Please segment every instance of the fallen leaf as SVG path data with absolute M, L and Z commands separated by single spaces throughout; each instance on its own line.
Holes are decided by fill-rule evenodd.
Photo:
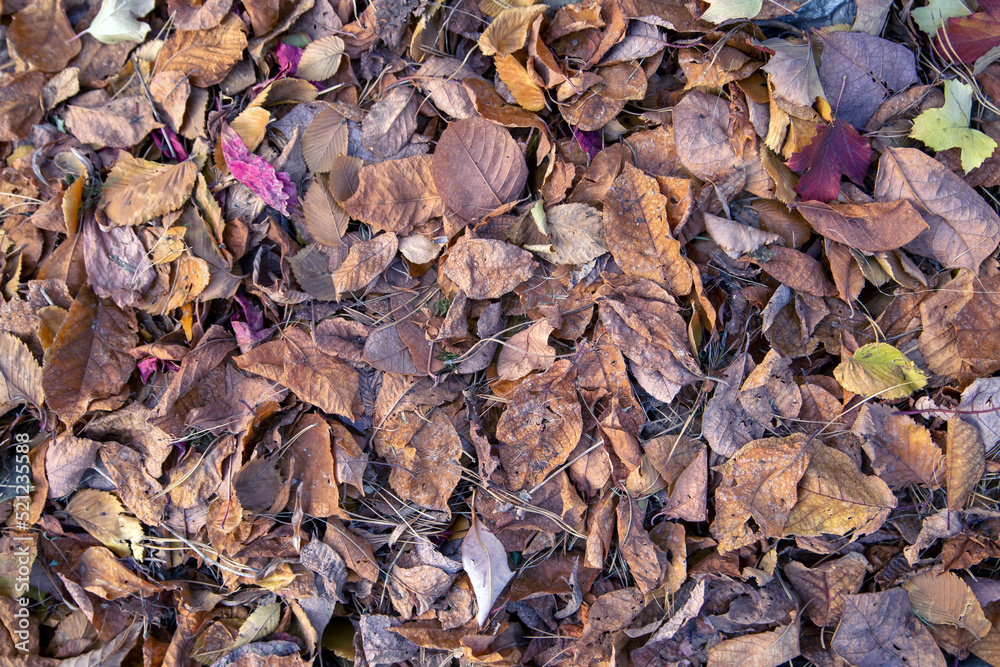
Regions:
M 833 638 L 832 647 L 842 658 L 859 667 L 911 667 L 915 665 L 930 667 L 946 667 L 947 663 L 927 629 L 914 617 L 905 591 L 898 587 L 883 592 L 853 595 L 844 595 L 844 610 L 842 619 Z
M 719 542 L 719 552 L 732 551 L 758 540 L 780 536 L 797 498 L 797 485 L 805 472 L 810 459 L 806 439 L 802 434 L 795 434 L 786 438 L 768 438 L 751 442 L 740 449 L 717 470 L 723 475 L 715 494 L 717 510 L 715 521 L 712 525 L 712 533 Z
M 132 556 L 141 560 L 144 553 L 142 543 L 145 536 L 140 522 L 137 518 L 125 514 L 120 501 L 110 493 L 93 489 L 83 489 L 74 494 L 64 509 L 78 524 L 94 537 L 121 557 Z
M 156 72 L 179 71 L 188 76 L 192 85 L 204 88 L 220 83 L 240 59 L 247 44 L 246 36 L 243 31 L 243 24 L 235 14 L 228 14 L 220 24 L 207 30 L 181 31 L 174 32 L 166 41 L 156 57 Z
M 492 611 L 492 606 L 514 575 L 507 564 L 507 554 L 499 540 L 484 527 L 473 512 L 469 530 L 462 544 L 462 564 L 470 579 L 476 598 L 478 609 L 476 619 L 481 628 Z
M 303 509 L 309 515 L 323 518 L 342 513 L 339 507 L 339 491 L 335 477 L 334 462 L 331 444 L 330 428 L 325 419 L 315 414 L 302 416 L 298 422 L 294 433 L 290 436 L 291 476 L 301 484 L 303 499 Z
M 970 127 L 972 100 L 972 86 L 953 80 L 945 80 L 945 103 L 943 107 L 924 110 L 915 120 L 910 136 L 921 141 L 930 148 L 939 151 L 954 148 L 960 148 L 962 168 L 966 173 L 978 167 L 991 156 L 997 147 L 997 142 L 987 135 Z
M 617 527 L 620 549 L 638 589 L 645 595 L 650 594 L 658 586 L 661 576 L 661 569 L 658 562 L 657 549 L 643 525 L 643 514 L 634 498 L 629 495 L 619 501 L 617 509 Z
M 728 256 L 734 259 L 738 258 L 742 255 L 755 251 L 764 246 L 781 240 L 780 236 L 707 213 L 704 216 L 706 230 L 710 236 Z
M 498 377 L 503 380 L 518 380 L 534 370 L 545 370 L 556 360 L 556 350 L 547 343 L 550 333 L 555 329 L 545 319 L 535 323 L 523 331 L 511 336 L 506 342 L 501 350 L 497 363 L 497 369 Z
M 266 203 L 285 215 L 291 215 L 290 208 L 294 208 L 296 199 L 295 187 L 287 173 L 277 171 L 261 157 L 251 153 L 237 133 L 227 125 L 223 124 L 221 134 L 221 145 L 226 164 L 235 178 Z
M 385 232 L 368 241 L 359 242 L 351 247 L 346 258 L 337 270 L 333 272 L 333 282 L 336 289 L 338 300 L 347 292 L 358 290 L 366 286 L 388 267 L 395 257 L 398 247 L 398 240 L 395 234 L 389 232 Z
M 821 627 L 835 626 L 840 620 L 845 606 L 844 596 L 856 594 L 860 589 L 870 564 L 860 553 L 849 553 L 837 560 L 821 564 L 813 568 L 808 568 L 796 561 L 789 562 L 784 568 L 785 574 L 805 605 L 805 612 L 813 623 Z
M 311 171 L 321 173 L 331 171 L 338 156 L 346 154 L 348 145 L 348 129 L 345 118 L 335 109 L 331 108 L 322 111 L 313 119 L 303 136 L 302 143 L 302 155 Z
M 769 74 L 769 80 L 774 87 L 774 92 L 795 104 L 806 107 L 811 107 L 817 98 L 825 98 L 824 90 L 821 84 L 811 43 L 794 44 L 782 39 L 772 38 L 762 42 L 763 46 L 774 51 L 774 56 L 761 68 Z
M 811 443 L 808 450 L 809 463 L 799 485 L 799 497 L 784 526 L 783 534 L 809 537 L 823 534 L 844 535 L 851 533 L 856 537 L 869 534 L 880 528 L 897 502 L 889 487 L 878 477 L 864 475 L 847 455 L 828 446 Z
M 0 338 L 0 414 L 4 414 L 18 405 L 30 404 L 38 408 L 44 403 L 43 376 L 42 368 L 25 344 L 11 333 L 1 333 Z
M 753 18 L 759 14 L 763 5 L 762 0 L 707 0 L 710 8 L 701 15 L 700 20 L 716 23 L 722 23 L 728 20 L 749 18 Z
M 502 241 L 482 239 L 474 239 L 464 235 L 450 250 L 441 267 L 442 272 L 472 299 L 489 299 L 498 298 L 511 291 L 519 284 L 529 279 L 533 275 L 536 265 L 530 253 Z
M 516 199 L 523 189 L 527 180 L 527 167 L 521 150 L 508 131 L 500 125 L 478 118 L 471 118 L 450 123 L 442 135 L 433 154 L 433 180 L 444 203 L 464 219 L 476 219 Z
M 799 646 L 800 620 L 797 616 L 789 625 L 779 627 L 773 631 L 755 634 L 748 634 L 725 640 L 708 649 L 709 664 L 721 667 L 737 666 L 744 667 L 777 667 L 790 661 L 799 656 L 801 652 Z
M 66 107 L 63 116 L 66 125 L 78 140 L 100 147 L 119 148 L 129 148 L 143 140 L 152 131 L 163 126 L 155 120 L 153 109 L 145 97 L 131 95 L 116 98 L 98 106 L 86 107 L 71 105 Z
M 948 508 L 957 510 L 962 508 L 970 495 L 978 484 L 985 468 L 985 447 L 977 428 L 958 415 L 948 420 L 946 451 L 946 473 Z
M 74 301 L 58 334 L 47 352 L 42 372 L 42 382 L 46 403 L 70 427 L 83 416 L 91 402 L 116 395 L 121 391 L 135 367 L 135 361 L 126 351 L 135 346 L 137 325 L 134 312 L 124 311 L 111 303 L 98 299 L 90 287 L 84 286 Z
M 654 281 L 663 285 L 676 295 L 688 294 L 692 287 L 691 271 L 680 255 L 680 243 L 672 237 L 666 214 L 666 197 L 660 195 L 656 181 L 631 165 L 627 165 L 608 191 L 605 201 L 605 236 L 608 246 L 619 265 L 629 275 Z
M 804 199 L 826 201 L 836 200 L 839 194 L 841 177 L 845 175 L 856 184 L 862 185 L 870 162 L 873 150 L 854 128 L 842 119 L 838 118 L 820 130 L 803 150 L 792 155 L 787 163 L 789 168 L 804 173 L 796 190 Z
M 977 13 L 962 13 L 960 8 L 948 7 L 947 14 L 953 13 L 957 16 L 947 18 L 945 25 L 938 30 L 938 43 L 941 51 L 965 63 L 972 64 L 988 53 L 1000 43 L 1000 22 L 997 17 L 1000 13 L 1000 5 L 990 0 L 979 3 Z M 942 11 L 941 18 L 946 13 Z
M 582 413 L 573 386 L 576 370 L 568 360 L 559 360 L 543 373 L 531 376 L 521 382 L 510 397 L 508 407 L 497 423 L 497 438 L 506 446 L 499 449 L 499 458 L 507 479 L 507 487 L 513 491 L 536 487 L 555 469 L 567 460 L 570 453 L 576 446 L 582 434 Z
M 855 249 L 870 252 L 883 252 L 897 249 L 907 244 L 929 227 L 910 202 L 903 200 L 894 202 L 867 204 L 828 204 L 812 201 L 803 202 L 796 207 L 817 233 L 831 240 Z
M 901 92 L 918 82 L 913 51 L 904 45 L 886 40 L 864 32 L 827 32 L 813 31 L 824 47 L 818 74 L 824 89 L 837 98 L 838 118 L 858 128 L 864 128 L 874 113 L 883 102 L 895 93 Z
M 197 175 L 197 166 L 189 161 L 174 165 L 165 165 L 134 157 L 126 153 L 116 161 L 102 190 L 100 203 L 109 221 L 115 225 L 137 225 L 176 210 L 190 199 Z
M 372 106 L 362 125 L 361 144 L 372 151 L 377 157 L 385 159 L 396 155 L 409 141 L 417 126 L 417 113 L 419 102 L 416 91 L 408 86 L 399 86 L 393 88 L 381 99 Z
M 528 30 L 535 18 L 544 13 L 547 8 L 543 5 L 533 5 L 525 7 L 510 7 L 502 10 L 479 37 L 479 47 L 484 56 L 511 54 L 521 48 L 526 42 Z
M 952 572 L 939 573 L 924 572 L 904 582 L 901 587 L 907 591 L 914 614 L 925 623 L 940 625 L 944 624 L 967 630 L 981 641 L 991 629 L 991 623 L 987 620 L 979 603 L 969 586 Z
M 27 135 L 33 125 L 40 121 L 44 112 L 41 102 L 42 91 L 47 79 L 42 71 L 33 70 L 6 77 L 0 89 L 0 141 L 15 141 Z
M 867 397 L 880 397 L 887 400 L 903 398 L 924 387 L 927 382 L 927 377 L 913 362 L 895 348 L 886 343 L 871 343 L 860 347 L 852 356 L 844 350 L 844 357 L 841 363 L 834 371 L 834 375 L 840 384 L 849 391 Z
M 908 416 L 894 413 L 889 407 L 872 403 L 863 406 L 851 430 L 860 440 L 872 463 L 873 468 L 890 487 L 897 490 L 914 483 L 922 483 L 931 489 L 939 488 L 944 476 L 944 456 L 938 446 L 933 442 L 929 431 Z
M 302 202 L 302 210 L 308 232 L 317 242 L 330 246 L 338 246 L 343 244 L 342 239 L 347 230 L 350 219 L 348 214 L 331 193 L 328 179 L 320 174 L 311 184 Z
M 328 35 L 308 44 L 302 54 L 295 72 L 296 76 L 312 81 L 324 81 L 335 75 L 339 67 L 345 48 L 344 41 L 336 35 Z
M 925 6 L 914 8 L 911 13 L 915 23 L 927 35 L 933 38 L 950 17 L 966 17 L 973 11 L 961 0 L 929 0 Z
M 116 44 L 124 41 L 139 42 L 143 41 L 150 28 L 148 24 L 138 20 L 153 10 L 155 5 L 155 0 L 103 0 L 99 11 L 90 24 L 85 33 L 90 35 L 103 44 Z
M 73 30 L 65 11 L 60 3 L 54 0 L 33 0 L 12 17 L 7 35 L 8 45 L 15 50 L 18 59 L 23 61 L 33 68 L 46 72 L 58 72 L 67 66 L 69 61 L 81 51 L 81 44 L 74 39 Z
M 376 229 L 397 233 L 404 233 L 411 228 L 422 225 L 432 218 L 443 215 L 445 211 L 444 202 L 437 189 L 433 169 L 434 157 L 421 155 L 395 160 L 390 160 L 362 167 L 358 173 L 358 183 L 351 196 L 343 202 L 345 210 L 353 217 L 362 221 Z

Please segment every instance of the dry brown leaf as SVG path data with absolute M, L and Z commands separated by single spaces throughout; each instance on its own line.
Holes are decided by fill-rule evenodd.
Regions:
M 441 267 L 442 272 L 472 299 L 488 299 L 499 298 L 533 276 L 536 264 L 530 253 L 503 241 L 483 239 L 474 239 L 464 235 L 450 250 Z
M 520 106 L 530 111 L 540 111 L 546 107 L 544 94 L 542 88 L 533 81 L 530 74 L 514 55 L 497 55 L 495 62 L 498 76 L 509 89 L 511 94 Z
M 66 505 L 65 510 L 78 524 L 94 537 L 121 557 L 133 556 L 142 560 L 144 551 L 141 543 L 145 536 L 140 522 L 137 518 L 125 514 L 121 502 L 110 493 L 93 489 L 84 489 L 77 492 Z
M 297 424 L 295 432 L 290 436 L 292 465 L 291 472 L 292 478 L 301 484 L 304 511 L 310 516 L 327 517 L 341 513 L 339 506 L 339 492 L 335 476 L 334 461 L 331 444 L 330 429 L 325 419 L 315 414 L 302 416 Z
M 640 386 L 659 400 L 670 403 L 681 388 L 697 381 L 702 374 L 688 346 L 686 324 L 677 311 L 678 306 L 669 293 L 658 285 L 648 280 L 636 280 L 624 276 L 610 281 L 598 291 L 599 315 L 615 345 L 633 362 L 630 367 Z
M 891 408 L 875 403 L 863 405 L 851 431 L 860 439 L 876 473 L 893 489 L 899 490 L 912 483 L 924 483 L 931 489 L 939 488 L 944 478 L 945 459 L 939 447 L 933 442 L 929 431 L 906 415 L 895 414 Z
M 660 194 L 656 180 L 627 163 L 622 172 L 608 191 L 605 201 L 605 238 L 616 261 L 628 275 L 652 280 L 665 286 L 675 295 L 689 294 L 692 287 L 691 270 L 680 254 L 680 243 L 672 237 L 666 214 L 667 199 Z
M 121 391 L 135 367 L 135 360 L 126 352 L 136 345 L 137 323 L 133 311 L 123 311 L 110 302 L 99 300 L 90 287 L 84 286 L 70 308 L 63 325 L 47 353 L 42 373 L 42 384 L 47 405 L 70 427 L 82 416 L 93 401 L 115 396 Z
M 387 430 L 394 431 L 383 436 L 381 430 L 374 440 L 377 450 L 393 467 L 389 477 L 392 488 L 405 500 L 427 508 L 448 512 L 448 501 L 459 481 L 461 474 L 460 458 L 462 453 L 462 445 L 454 426 L 444 409 L 437 409 L 429 416 L 410 413 L 404 417 L 398 416 L 386 423 Z
M 67 126 L 74 136 L 82 142 L 100 147 L 119 148 L 130 148 L 141 141 L 153 130 L 164 126 L 155 119 L 152 107 L 144 96 L 133 95 L 120 97 L 94 107 L 86 107 L 70 105 L 65 108 L 63 118 Z
M 794 560 L 784 566 L 784 572 L 805 605 L 805 612 L 813 623 L 821 627 L 834 626 L 839 622 L 844 609 L 844 595 L 856 594 L 860 589 L 870 564 L 860 553 L 849 553 L 834 561 L 823 563 L 813 568 L 809 568 Z
M 347 230 L 350 220 L 348 214 L 331 193 L 328 178 L 321 174 L 313 181 L 302 201 L 302 208 L 307 230 L 312 237 L 318 242 L 329 246 L 338 246 L 343 244 L 342 239 Z
M 926 627 L 914 617 L 905 590 L 894 588 L 880 593 L 845 595 L 843 617 L 833 638 L 832 647 L 842 658 L 859 667 L 946 667 L 947 663 Z
M 49 484 L 49 499 L 64 497 L 77 489 L 82 478 L 86 471 L 95 465 L 96 455 L 102 443 L 84 438 L 77 438 L 68 431 L 54 437 L 47 450 L 45 458 L 46 474 Z
M 256 150 L 264 139 L 267 125 L 271 120 L 271 113 L 262 107 L 256 106 L 244 109 L 230 124 L 231 129 L 238 134 L 250 151 Z M 169 72 L 164 75 L 175 74 L 180 74 L 177 72 Z M 303 145 L 303 155 L 305 150 Z
M 879 529 L 898 502 L 888 487 L 879 477 L 864 475 L 847 455 L 830 447 L 813 442 L 809 446 L 809 463 L 799 485 L 799 497 L 784 526 L 783 535 L 810 537 L 824 534 L 845 535 L 852 532 L 855 537 L 870 534 Z
M 302 155 L 312 172 L 328 172 L 333 168 L 335 157 L 346 154 L 348 143 L 348 130 L 346 119 L 336 109 L 328 108 L 316 115 L 303 135 L 301 146 Z M 248 145 L 252 151 L 255 148 Z
M 177 31 L 166 40 L 156 59 L 155 71 L 162 72 L 176 70 L 188 75 L 192 85 L 204 88 L 220 83 L 240 59 L 247 44 L 246 36 L 243 31 L 243 24 L 235 14 L 228 14 L 219 25 L 205 30 Z
M 708 653 L 709 665 L 721 667 L 777 667 L 792 660 L 800 655 L 799 639 L 800 633 L 800 618 L 798 616 L 788 625 L 779 627 L 773 631 L 756 634 L 748 634 L 725 640 L 709 648 Z
M 433 175 L 433 157 L 421 155 L 364 166 L 357 175 L 357 185 L 351 189 L 351 197 L 342 201 L 346 212 L 376 229 L 397 233 L 403 233 L 445 212 L 443 200 L 439 195 Z M 335 183 L 336 177 L 331 173 L 331 189 L 336 199 L 347 190 Z
M 32 70 L 12 75 L 5 79 L 0 87 L 0 141 L 16 141 L 28 135 L 33 125 L 40 121 L 44 112 L 41 102 L 42 91 L 47 79 L 42 71 Z
M 373 105 L 362 125 L 361 144 L 383 159 L 396 155 L 409 141 L 417 126 L 417 111 L 421 100 L 414 89 L 406 85 L 393 88 L 380 100 Z
M 508 406 L 497 424 L 497 438 L 506 445 L 498 451 L 510 490 L 532 489 L 545 480 L 548 474 L 563 463 L 577 444 L 582 434 L 581 408 L 574 388 L 576 369 L 568 360 L 556 361 L 546 372 L 526 378 L 510 396 Z
M 960 416 L 955 416 L 948 420 L 946 451 L 946 473 L 948 508 L 954 510 L 961 509 L 981 478 L 985 469 L 985 447 L 978 430 L 974 425 L 966 421 Z
M 710 96 L 700 92 L 691 92 L 673 109 L 673 118 L 677 155 L 683 166 L 696 176 L 705 180 L 714 181 L 722 172 L 735 166 L 739 162 L 736 153 L 729 141 L 727 130 L 729 123 L 729 108 L 727 103 L 719 98 Z
M 477 601 L 477 621 L 480 628 L 489 616 L 497 599 L 514 575 L 507 562 L 507 554 L 499 540 L 481 524 L 473 510 L 470 529 L 462 544 L 462 561 L 463 567 L 469 575 Z
M 556 359 L 556 350 L 548 344 L 549 335 L 555 328 L 549 324 L 547 318 L 508 338 L 501 351 L 497 363 L 497 369 L 498 377 L 502 380 L 518 380 L 534 370 L 546 370 Z
M 755 251 L 765 245 L 777 242 L 782 239 L 776 234 L 767 232 L 713 215 L 705 212 L 704 217 L 706 230 L 711 237 L 728 256 L 734 259 L 739 258 L 741 255 Z
M 809 201 L 799 204 L 796 209 L 820 235 L 855 249 L 870 252 L 894 250 L 907 244 L 929 227 L 910 201 L 902 200 L 885 203 L 861 204 L 826 204 L 815 201 Z
M 968 585 L 952 572 L 937 573 L 933 572 L 924 572 L 902 583 L 902 587 L 907 591 L 914 614 L 924 622 L 936 625 L 951 625 L 970 632 L 981 641 L 991 629 L 991 625 L 984 615 L 979 602 Z
M 62 3 L 57 0 L 33 0 L 22 9 L 13 15 L 7 34 L 7 43 L 15 58 L 28 64 L 31 68 L 47 72 L 58 72 L 64 68 L 70 60 L 80 52 L 82 43 L 74 38 L 74 32 Z
M 643 525 L 643 514 L 632 495 L 628 495 L 619 502 L 617 509 L 617 527 L 620 549 L 638 589 L 645 595 L 649 594 L 658 587 L 662 574 L 657 549 Z
M 736 452 L 734 456 L 717 469 L 722 473 L 722 480 L 716 489 L 716 518 L 712 526 L 712 534 L 719 542 L 719 552 L 732 551 L 760 539 L 779 537 L 797 499 L 797 485 L 804 474 L 810 461 L 806 439 L 803 434 L 794 434 L 785 438 L 768 438 L 749 443 Z M 752 518 L 758 529 L 747 525 Z
M 338 301 L 346 293 L 364 288 L 389 266 L 396 254 L 398 247 L 398 240 L 395 234 L 391 232 L 385 232 L 369 240 L 357 243 L 351 247 L 346 258 L 337 270 L 333 272 L 333 282 L 336 289 Z
M 339 67 L 345 47 L 344 41 L 338 36 L 334 35 L 327 35 L 307 45 L 302 54 L 295 73 L 297 77 L 313 81 L 324 81 L 335 75 Z
M 479 45 L 483 54 L 487 56 L 498 54 L 502 55 L 511 54 L 524 46 L 530 26 L 537 17 L 545 12 L 546 7 L 542 4 L 525 7 L 508 7 L 498 14 L 486 29 L 479 37 Z
M 479 78 L 475 71 L 458 59 L 431 57 L 426 60 L 417 72 L 418 84 L 438 108 L 455 119 L 467 119 L 477 114 L 471 91 L 462 81 L 469 78 Z
M 111 552 L 103 547 L 90 547 L 83 552 L 76 561 L 73 568 L 74 580 L 86 590 L 108 601 L 113 601 L 129 595 L 144 597 L 154 595 L 162 591 L 161 587 L 137 576 L 115 559 Z
M 0 334 L 0 415 L 19 405 L 30 404 L 36 407 L 41 407 L 45 398 L 43 387 L 43 370 L 25 344 L 14 335 L 6 332 Z
M 604 235 L 604 228 L 601 211 L 585 204 L 561 204 L 545 210 L 546 225 L 551 248 L 532 250 L 554 264 L 584 265 L 608 251 Z
M 793 249 L 774 245 L 768 248 L 773 257 L 761 264 L 762 268 L 779 282 L 795 291 L 818 297 L 825 297 L 836 296 L 837 292 L 835 285 L 827 276 L 821 263 L 804 253 Z
M 295 327 L 283 329 L 283 339 L 265 343 L 236 358 L 236 363 L 245 370 L 260 375 L 283 385 L 295 393 L 303 400 L 330 414 L 335 414 L 354 420 L 360 413 L 359 381 L 357 372 L 346 363 L 321 351 L 309 334 Z
M 885 202 L 908 200 L 923 216 L 929 227 L 905 247 L 912 252 L 934 258 L 946 267 L 965 267 L 977 272 L 982 262 L 995 250 L 1000 239 L 1000 217 L 970 186 L 940 163 L 919 150 L 889 148 L 880 160 L 874 196 L 876 201 Z
M 155 279 L 155 272 L 144 248 L 132 227 L 114 227 L 104 232 L 92 216 L 88 216 L 83 222 L 81 231 L 84 253 L 84 262 L 91 286 L 99 297 L 110 298 L 122 309 L 136 305 Z
M 432 156 L 434 181 L 445 204 L 463 218 L 469 220 L 479 218 L 504 205 L 517 199 L 526 184 L 528 171 L 523 153 L 508 131 L 501 126 L 480 118 L 452 122 L 444 131 Z

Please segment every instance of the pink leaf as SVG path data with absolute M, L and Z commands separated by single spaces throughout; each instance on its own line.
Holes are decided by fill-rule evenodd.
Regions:
M 289 76 L 294 76 L 303 53 L 303 49 L 282 43 L 279 43 L 276 52 L 276 56 L 279 66 L 281 72 Z
M 251 152 L 237 133 L 226 124 L 222 124 L 221 143 L 223 155 L 232 175 L 266 203 L 286 216 L 296 208 L 296 190 L 287 173 L 275 171 L 267 161 Z

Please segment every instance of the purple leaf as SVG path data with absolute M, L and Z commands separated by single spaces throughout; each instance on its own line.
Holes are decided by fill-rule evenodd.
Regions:
M 296 209 L 296 190 L 287 173 L 276 171 L 267 161 L 251 152 L 247 147 L 240 136 L 226 124 L 223 123 L 221 137 L 222 152 L 228 167 L 233 176 L 266 203 L 286 216 Z
M 294 76 L 303 53 L 303 49 L 280 42 L 276 50 L 276 55 L 279 65 L 280 71 L 287 76 Z
M 805 200 L 817 200 L 825 202 L 838 199 L 841 176 L 845 175 L 858 185 L 862 185 L 874 150 L 855 128 L 838 117 L 834 122 L 819 131 L 803 150 L 792 155 L 786 164 L 795 171 L 805 171 L 795 191 Z

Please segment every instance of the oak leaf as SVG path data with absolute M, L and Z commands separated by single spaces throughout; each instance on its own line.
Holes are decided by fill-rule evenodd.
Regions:
M 804 173 L 796 190 L 804 199 L 826 201 L 835 200 L 839 194 L 841 177 L 845 175 L 858 185 L 862 185 L 872 156 L 873 150 L 854 128 L 840 117 L 817 133 L 803 150 L 792 155 L 787 163 L 790 168 Z

